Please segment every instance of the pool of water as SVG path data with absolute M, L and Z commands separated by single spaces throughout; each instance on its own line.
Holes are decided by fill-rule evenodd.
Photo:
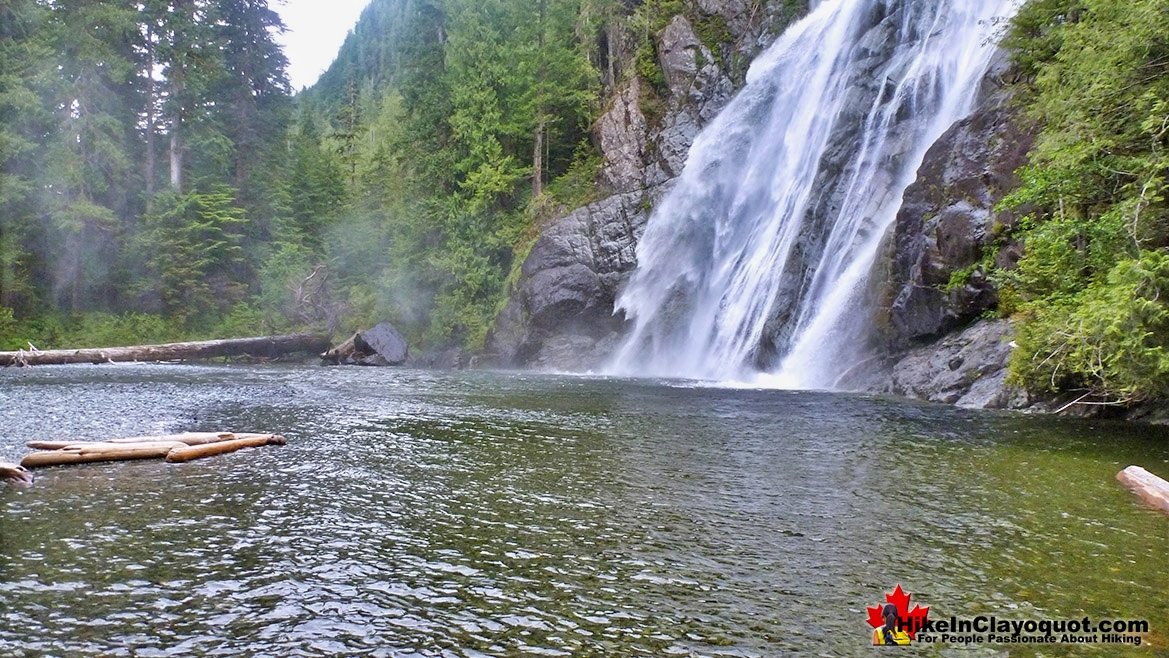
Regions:
M 915 655 L 1148 656 L 1169 652 L 1169 517 L 1147 509 L 1114 480 L 1116 472 L 1133 462 L 1169 478 L 1169 433 L 1159 428 L 969 411 L 877 397 L 805 392 L 730 390 L 673 382 L 495 373 L 268 366 L 107 365 L 0 371 L 0 460 L 18 460 L 30 439 L 93 439 L 189 430 L 271 431 L 287 435 L 289 443 L 181 465 L 146 462 L 43 469 L 33 486 L 0 485 L 0 656 L 868 656 L 866 611 L 899 583 L 936 616 L 992 614 L 1002 618 L 1139 618 L 1151 622 L 1144 646 L 918 647 Z

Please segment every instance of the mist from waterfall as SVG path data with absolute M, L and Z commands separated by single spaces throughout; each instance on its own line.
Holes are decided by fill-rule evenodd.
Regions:
M 652 214 L 637 250 L 639 266 L 616 303 L 630 321 L 630 332 L 609 366 L 617 374 L 723 380 L 752 380 L 789 388 L 835 388 L 844 374 L 874 355 L 874 266 L 884 238 L 928 148 L 954 123 L 968 115 L 995 50 L 1000 23 L 1016 11 L 1017 0 L 823 0 L 752 63 L 744 89 L 695 140 L 682 175 Z

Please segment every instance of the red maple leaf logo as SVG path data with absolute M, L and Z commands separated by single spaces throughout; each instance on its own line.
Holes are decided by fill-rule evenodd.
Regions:
M 912 612 L 909 608 L 911 596 L 903 590 L 899 583 L 893 592 L 885 595 L 886 603 L 894 604 L 897 608 L 899 627 L 907 633 L 911 640 L 915 639 L 916 633 L 927 623 L 929 607 L 924 607 L 915 604 Z M 873 628 L 878 628 L 884 625 L 885 621 L 882 614 L 884 605 L 879 605 L 875 607 L 868 607 L 868 623 Z

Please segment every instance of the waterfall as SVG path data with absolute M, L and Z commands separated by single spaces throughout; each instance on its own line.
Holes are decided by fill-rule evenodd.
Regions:
M 998 20 L 1013 15 L 1017 0 L 822 0 L 753 62 L 743 91 L 696 137 L 681 177 L 653 212 L 637 250 L 639 266 L 616 302 L 630 322 L 630 332 L 609 366 L 614 373 L 721 380 L 766 378 L 770 383 L 791 388 L 835 388 L 843 374 L 872 355 L 873 282 L 869 281 L 881 244 L 928 149 L 952 124 L 968 115 L 995 48 Z

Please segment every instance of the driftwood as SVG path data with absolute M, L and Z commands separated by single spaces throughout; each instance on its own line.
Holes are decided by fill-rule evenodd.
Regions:
M 0 462 L 0 481 L 10 481 L 22 483 L 32 483 L 34 479 L 34 475 L 22 466 L 4 462 Z
M 259 447 L 267 445 L 284 445 L 287 441 L 282 435 L 260 435 L 195 446 L 183 446 L 172 449 L 166 456 L 167 463 L 182 463 L 206 457 L 221 455 L 251 447 Z
M 281 435 L 246 433 L 222 433 L 190 433 L 174 435 L 135 437 L 97 442 L 29 441 L 29 447 L 40 450 L 26 456 L 18 469 L 36 468 L 74 464 L 149 459 L 166 459 L 172 462 L 184 462 L 203 457 L 229 453 L 248 447 L 286 444 L 286 439 Z
M 317 353 L 329 347 L 330 341 L 327 336 L 319 334 L 295 334 L 278 336 L 230 339 L 150 345 L 88 349 L 0 352 L 0 366 L 20 366 L 55 365 L 143 361 L 150 362 L 184 360 L 201 360 L 225 357 L 245 356 L 271 358 L 297 353 Z
M 31 441 L 26 444 L 29 448 L 36 450 L 58 450 L 91 445 L 102 444 L 122 444 L 162 442 L 179 442 L 189 445 L 199 445 L 238 438 L 235 433 L 188 433 L 173 435 L 145 436 L 109 439 L 103 442 L 47 441 Z
M 1130 466 L 1117 474 L 1117 479 L 1131 490 L 1147 504 L 1169 514 L 1169 482 L 1138 466 Z
M 177 442 L 159 442 L 122 444 L 110 443 L 76 444 L 63 449 L 30 453 L 22 460 L 21 465 L 27 468 L 36 468 L 71 464 L 165 458 L 170 451 L 177 447 L 188 447 L 184 444 Z

